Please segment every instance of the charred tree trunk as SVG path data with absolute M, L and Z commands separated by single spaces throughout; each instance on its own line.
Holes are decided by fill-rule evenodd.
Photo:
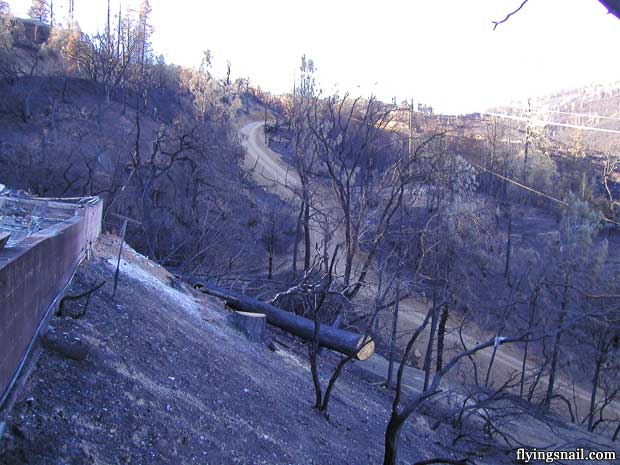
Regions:
M 301 230 L 302 226 L 303 214 L 305 210 L 305 205 L 303 201 L 301 204 L 300 211 L 298 216 L 296 228 L 295 237 L 293 248 L 292 271 L 295 276 L 297 275 L 297 263 L 298 257 L 299 245 L 301 238 Z
M 322 404 L 322 391 L 319 373 L 317 363 L 317 358 L 319 347 L 319 343 L 320 323 L 315 315 L 313 334 L 313 338 L 309 346 L 309 357 L 310 361 L 312 378 L 315 391 L 315 403 L 314 408 L 320 411 Z
M 436 371 L 440 371 L 443 367 L 443 356 L 445 336 L 447 322 L 449 315 L 449 308 L 447 304 L 446 304 L 443 309 L 439 323 L 438 329 L 437 340 L 437 352 L 436 367 Z
M 348 210 L 345 210 L 345 215 L 344 219 L 345 223 L 345 245 L 346 249 L 345 254 L 345 267 L 343 280 L 345 286 L 349 286 L 351 277 L 353 256 L 352 248 L 353 248 L 352 240 L 351 219 Z
M 432 354 L 436 330 L 438 321 L 437 312 L 434 312 L 431 319 L 431 323 L 428 342 L 425 357 L 423 369 L 425 374 L 424 381 L 424 390 L 426 391 L 428 387 L 430 381 L 430 377 L 432 361 Z M 436 304 L 436 292 L 433 288 L 433 306 L 437 305 Z
M 123 88 L 123 104 L 121 112 L 121 115 L 125 115 L 125 114 L 127 110 L 127 92 L 126 88 Z
M 549 408 L 553 393 L 557 368 L 559 356 L 559 350 L 564 321 L 566 317 L 568 305 L 568 286 L 564 287 L 560 314 L 556 333 L 554 339 L 553 348 L 547 391 L 543 404 L 544 408 Z
M 605 359 L 603 353 L 596 358 L 595 370 L 593 378 L 592 390 L 591 395 L 588 418 L 588 431 L 593 431 L 594 417 L 595 410 L 596 406 L 596 397 L 599 381 L 601 368 L 603 364 Z
M 496 356 L 498 347 L 497 343 L 493 349 L 492 353 L 485 378 L 485 382 L 484 385 L 485 387 L 489 387 L 489 383 L 491 376 L 492 369 Z
M 509 206 L 507 211 L 508 217 L 508 223 L 507 242 L 505 260 L 505 266 L 504 275 L 510 286 L 510 267 L 511 249 L 512 227 L 512 212 Z
M 386 429 L 385 438 L 385 448 L 383 465 L 396 465 L 397 461 L 397 454 L 402 427 L 406 419 L 397 414 L 393 413 Z
M 310 206 L 308 201 L 305 202 L 304 217 L 303 221 L 304 225 L 304 245 L 305 249 L 304 262 L 304 270 L 307 271 L 310 269 L 311 263 L 311 251 L 310 228 Z
M 63 80 L 63 85 L 61 93 L 61 101 L 64 105 L 65 104 L 69 103 L 67 99 L 68 85 L 68 78 L 65 77 Z
M 529 339 L 525 341 L 524 346 L 521 375 L 520 384 L 520 397 L 523 397 L 524 388 L 525 380 L 525 375 L 527 367 L 527 360 L 529 348 Z M 534 316 L 537 304 L 538 296 L 540 289 L 536 287 L 534 294 L 530 302 L 528 318 L 528 328 L 530 331 L 533 326 L 534 322 Z
M 329 220 L 326 220 L 323 241 L 323 257 L 324 269 L 326 273 L 329 271 L 329 246 L 330 240 L 328 228 L 329 228 L 328 221 Z
M 314 340 L 315 323 L 308 319 L 249 297 L 212 287 L 199 287 L 202 292 L 224 299 L 229 307 L 239 311 L 265 314 L 268 323 L 308 340 Z M 367 360 L 374 352 L 374 342 L 370 337 L 352 332 L 321 324 L 318 336 L 319 344 L 330 349 L 346 355 L 350 355 L 359 360 Z
M 396 348 L 396 343 L 398 323 L 399 310 L 400 292 L 400 287 L 397 281 L 396 288 L 396 300 L 394 305 L 391 337 L 390 344 L 390 355 L 388 369 L 387 380 L 386 384 L 389 389 L 393 386 L 393 375 L 394 363 Z

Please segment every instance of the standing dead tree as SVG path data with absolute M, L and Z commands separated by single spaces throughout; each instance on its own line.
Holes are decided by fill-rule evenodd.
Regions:
M 179 124 L 171 127 L 161 126 L 155 134 L 149 151 L 143 149 L 143 138 L 140 111 L 140 103 L 137 101 L 135 115 L 135 143 L 129 166 L 133 173 L 133 181 L 137 184 L 144 236 L 150 256 L 157 259 L 159 255 L 157 246 L 160 222 L 156 221 L 155 215 L 157 208 L 158 191 L 157 187 L 159 180 L 170 177 L 175 167 L 180 164 L 189 164 L 192 168 L 196 166 L 195 156 L 197 151 L 195 143 L 198 126 L 190 121 L 187 125 Z
M 296 232 L 293 254 L 292 269 L 293 273 L 297 274 L 297 260 L 300 237 L 303 233 L 304 255 L 304 271 L 308 271 L 311 264 L 312 249 L 311 238 L 311 211 L 314 205 L 314 189 L 312 189 L 311 177 L 313 173 L 316 160 L 316 149 L 312 145 L 309 138 L 310 134 L 307 122 L 307 114 L 317 95 L 314 73 L 315 69 L 313 60 L 307 59 L 304 54 L 301 60 L 299 84 L 293 93 L 293 98 L 290 110 L 289 122 L 293 133 L 293 163 L 299 179 L 299 185 L 289 186 L 298 197 L 300 210 Z
M 380 221 L 382 226 L 395 213 L 397 205 L 402 197 L 402 190 L 395 190 L 385 201 L 381 192 L 370 192 L 378 187 L 373 177 L 378 156 L 384 147 L 380 145 L 387 142 L 384 137 L 392 117 L 393 109 L 382 104 L 372 97 L 367 101 L 357 98 L 352 100 L 346 95 L 342 97 L 334 96 L 323 100 L 315 99 L 314 104 L 307 115 L 308 122 L 319 158 L 326 172 L 343 220 L 344 232 L 344 285 L 348 287 L 352 283 L 353 263 L 360 246 L 360 237 L 369 213 L 369 202 L 372 198 L 383 203 L 385 208 Z M 360 289 L 356 285 L 348 294 L 351 298 Z M 372 257 L 376 250 L 376 246 L 367 253 Z M 363 275 L 367 270 L 369 265 L 364 267 Z
M 312 313 L 314 325 L 314 330 L 313 337 L 309 346 L 309 358 L 315 395 L 315 403 L 314 408 L 320 412 L 326 417 L 328 416 L 328 407 L 330 398 L 333 388 L 345 365 L 354 358 L 353 355 L 343 356 L 335 368 L 324 392 L 321 385 L 318 367 L 319 341 L 319 336 L 321 324 L 320 319 L 320 312 L 325 302 L 332 285 L 333 279 L 334 266 L 338 251 L 338 247 L 336 247 L 329 266 L 328 272 L 324 277 L 325 283 L 319 291 L 319 295 L 314 297 L 315 304 L 313 306 Z
M 365 283 L 374 260 L 391 228 L 401 204 L 405 201 L 414 205 L 422 193 L 430 175 L 436 168 L 433 163 L 421 156 L 436 140 L 444 136 L 447 131 L 433 133 L 419 144 L 412 155 L 408 151 L 408 140 L 406 136 L 395 131 L 392 124 L 397 108 L 377 101 L 374 97 L 364 100 L 360 98 L 352 99 L 347 95 L 340 97 L 336 95 L 322 100 L 316 99 L 307 115 L 313 146 L 320 164 L 320 176 L 326 180 L 333 196 L 327 201 L 328 207 L 334 206 L 342 226 L 341 234 L 344 245 L 344 262 L 343 279 L 347 297 L 354 298 Z M 355 266 L 357 259 L 360 266 Z
M 332 372 L 326 386 L 323 387 L 319 371 L 319 359 L 321 343 L 321 333 L 324 329 L 330 313 L 335 313 L 327 307 L 334 306 L 340 306 L 336 302 L 343 302 L 350 303 L 344 294 L 343 290 L 335 285 L 334 278 L 336 260 L 340 246 L 336 246 L 325 273 L 317 279 L 312 279 L 316 274 L 316 270 L 323 268 L 322 262 L 324 258 L 323 254 L 318 253 L 308 270 L 300 282 L 286 291 L 276 295 L 270 302 L 274 303 L 285 298 L 294 298 L 301 301 L 305 308 L 305 314 L 309 315 L 313 323 L 313 329 L 308 348 L 308 357 L 310 365 L 315 396 L 314 408 L 328 419 L 328 406 L 336 383 L 348 362 L 360 358 L 360 354 L 365 354 L 375 346 L 370 331 L 378 313 L 378 308 L 373 312 L 367 322 L 366 330 L 355 351 L 348 353 L 343 353 Z M 339 321 L 339 310 L 335 310 L 337 314 L 335 321 Z M 365 355 L 360 359 L 365 359 Z
M 502 344 L 526 340 L 526 335 L 512 338 L 497 336 L 477 345 L 470 349 L 461 352 L 451 358 L 440 370 L 435 373 L 429 386 L 406 402 L 403 401 L 403 379 L 406 363 L 416 341 L 428 325 L 433 317 L 447 302 L 447 296 L 445 295 L 438 303 L 429 309 L 422 324 L 416 329 L 409 340 L 400 363 L 397 376 L 396 389 L 392 405 L 390 417 L 385 434 L 384 465 L 396 465 L 400 436 L 403 425 L 412 414 L 419 411 L 420 407 L 430 399 L 442 392 L 441 383 L 444 376 L 457 366 L 461 359 L 471 356 L 489 347 L 497 347 Z
M 550 283 L 546 286 L 551 292 L 555 291 L 555 300 L 559 302 L 559 306 L 552 343 L 546 394 L 543 400 L 543 407 L 549 408 L 553 397 L 556 380 L 558 376 L 563 337 L 576 323 L 579 319 L 574 306 L 575 297 L 573 287 L 577 282 L 590 283 L 599 276 L 608 252 L 606 242 L 599 246 L 594 243 L 594 238 L 600 226 L 600 214 L 590 208 L 589 204 L 578 199 L 572 193 L 569 197 L 560 226 L 560 242 L 555 249 L 550 250 Z

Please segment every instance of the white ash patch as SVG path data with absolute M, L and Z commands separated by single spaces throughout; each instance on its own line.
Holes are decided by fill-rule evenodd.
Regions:
M 140 264 L 133 263 L 122 258 L 120 264 L 120 270 L 122 274 L 136 280 L 152 289 L 173 304 L 171 308 L 181 307 L 185 314 L 189 315 L 198 321 L 198 326 L 206 329 L 218 337 L 228 340 L 239 336 L 235 331 L 228 327 L 226 323 L 225 317 L 216 310 L 207 305 L 196 300 L 193 297 L 173 288 L 153 273 L 157 273 L 157 269 L 166 270 L 149 260 L 141 254 L 128 247 L 128 251 L 132 252 Z M 116 269 L 117 257 L 108 257 L 106 261 L 113 271 Z M 144 268 L 139 265 L 147 264 L 152 270 Z M 202 312 L 206 308 L 209 312 Z
M 201 317 L 201 313 L 199 308 L 199 304 L 191 297 L 175 289 L 171 288 L 168 284 L 163 282 L 148 271 L 135 264 L 128 262 L 124 259 L 121 259 L 120 266 L 120 271 L 126 275 L 157 291 L 181 306 L 186 311 L 196 317 Z M 115 271 L 117 259 L 110 257 L 106 261 Z

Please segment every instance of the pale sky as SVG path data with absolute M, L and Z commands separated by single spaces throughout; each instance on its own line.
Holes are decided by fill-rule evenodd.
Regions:
M 276 93 L 290 91 L 303 53 L 315 61 L 318 78 L 325 93 L 349 90 L 352 94 L 375 95 L 388 102 L 394 96 L 399 101 L 410 98 L 433 105 L 439 112 L 456 113 L 479 111 L 491 106 L 578 86 L 620 80 L 620 62 L 617 51 L 620 44 L 620 20 L 608 14 L 598 0 L 530 0 L 519 13 L 493 31 L 491 20 L 501 19 L 520 4 L 522 0 L 306 0 L 222 0 L 214 1 L 170 0 L 151 0 L 154 48 L 170 62 L 188 66 L 199 66 L 203 50 L 211 49 L 219 69 L 230 59 L 234 76 L 250 77 L 252 83 Z M 76 17 L 86 33 L 105 28 L 106 0 L 75 0 Z M 29 0 L 8 0 L 15 14 L 25 14 Z M 69 0 L 54 0 L 55 9 L 65 8 Z M 118 0 L 112 0 L 114 12 L 118 9 Z

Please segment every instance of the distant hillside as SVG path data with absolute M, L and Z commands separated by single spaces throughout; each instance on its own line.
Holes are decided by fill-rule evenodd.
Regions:
M 560 91 L 550 95 L 534 97 L 528 102 L 520 102 L 512 106 L 499 107 L 494 110 L 526 118 L 529 116 L 536 120 L 571 126 L 569 127 L 556 126 L 549 124 L 546 128 L 550 136 L 563 143 L 573 152 L 583 151 L 593 155 L 617 151 L 620 147 L 620 134 L 613 131 L 620 131 L 620 81 L 606 84 L 593 84 L 588 86 Z
M 536 108 L 543 108 L 549 110 L 565 112 L 589 114 L 612 117 L 620 117 L 620 81 L 606 84 L 593 84 L 589 86 L 561 91 L 550 95 L 537 98 L 532 100 L 532 105 Z
M 258 102 L 245 81 L 221 80 L 211 74 L 207 65 L 195 70 L 168 64 L 150 50 L 144 57 L 136 54 L 141 39 L 132 35 L 116 47 L 100 36 L 91 37 L 77 29 L 51 28 L 42 22 L 0 15 L 0 121 L 0 180 L 14 189 L 22 189 L 40 196 L 100 195 L 105 201 L 104 229 L 121 230 L 120 214 L 137 222 L 127 230 L 127 239 L 139 250 L 183 274 L 220 278 L 241 268 L 257 268 L 257 263 L 267 264 L 265 245 L 260 241 L 267 227 L 264 213 L 273 209 L 286 212 L 272 197 L 255 186 L 242 169 L 243 150 L 239 142 L 235 121 L 249 112 Z M 135 26 L 127 23 L 128 32 Z

